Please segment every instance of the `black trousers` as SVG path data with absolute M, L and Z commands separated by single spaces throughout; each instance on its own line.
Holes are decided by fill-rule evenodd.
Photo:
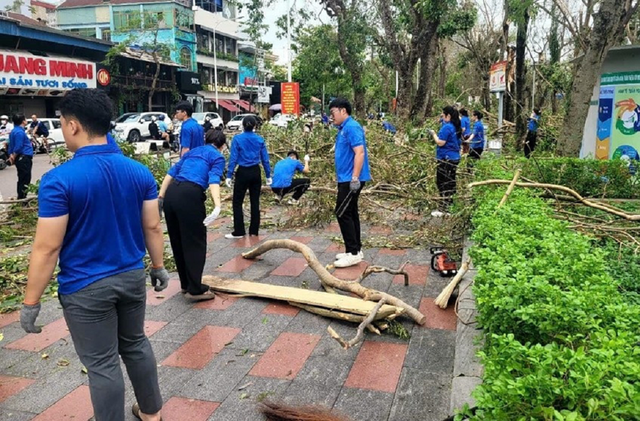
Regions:
M 360 219 L 359 220 L 358 203 L 360 193 L 366 182 L 362 182 L 360 189 L 356 192 L 350 192 L 350 182 L 338 183 L 338 191 L 335 211 L 345 245 L 346 252 L 356 255 L 362 249 Z
M 164 201 L 164 214 L 171 245 L 181 284 L 181 288 L 193 295 L 198 295 L 206 292 L 209 288 L 201 283 L 206 257 L 206 228 L 203 224 L 206 214 L 205 204 L 206 196 L 202 187 L 194 183 L 173 181 L 166 191 Z
M 480 159 L 483 152 L 483 148 L 471 148 L 468 155 L 469 159 L 478 160 Z
M 528 131 L 527 134 L 524 147 L 524 153 L 526 158 L 528 159 L 534 150 L 536 146 L 537 140 L 537 132 L 534 132 Z
M 261 179 L 260 166 L 257 165 L 249 167 L 238 167 L 235 173 L 235 179 L 232 204 L 233 210 L 234 228 L 233 235 L 242 236 L 246 234 L 242 207 L 245 196 L 248 189 L 250 198 L 251 216 L 249 231 L 249 235 L 258 235 L 260 223 L 260 216 L 259 201 L 262 182 Z
M 18 176 L 17 187 L 17 191 L 18 199 L 26 198 L 27 194 L 27 186 L 31 183 L 32 161 L 33 157 L 28 155 L 19 155 L 16 159 L 16 167 Z
M 306 178 L 295 178 L 289 187 L 281 188 L 272 188 L 272 191 L 282 199 L 287 193 L 293 192 L 293 199 L 299 200 L 302 195 L 307 191 L 310 186 L 310 179 Z
M 456 172 L 459 161 L 442 160 L 438 160 L 437 164 L 436 183 L 442 199 L 442 205 L 441 210 L 446 211 L 452 203 L 452 197 L 456 191 Z

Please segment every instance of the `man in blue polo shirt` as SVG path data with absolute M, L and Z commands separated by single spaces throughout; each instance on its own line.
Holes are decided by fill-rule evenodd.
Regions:
M 150 171 L 141 164 L 124 156 L 107 139 L 113 105 L 104 91 L 95 89 L 78 89 L 68 92 L 59 104 L 61 127 L 67 148 L 75 153 L 74 158 L 43 175 L 39 190 L 39 216 L 31 256 L 24 302 L 20 317 L 21 326 L 29 333 L 41 333 L 35 322 L 41 307 L 39 301 L 58 263 L 59 300 L 78 356 L 87 369 L 92 402 L 96 420 L 124 421 L 124 382 L 120 364 L 120 356 L 126 367 L 138 402 L 133 407 L 134 414 L 146 420 L 159 420 L 162 403 L 158 382 L 156 360 L 144 330 L 146 294 L 143 260 L 146 245 L 152 261 L 151 280 L 157 292 L 167 288 L 169 275 L 163 266 L 164 240 L 158 210 L 157 185 Z
M 14 127 L 10 134 L 8 151 L 10 163 L 16 166 L 18 176 L 17 189 L 17 194 L 19 200 L 27 197 L 27 188 L 31 181 L 32 162 L 34 151 L 30 140 L 26 133 L 25 129 L 27 122 L 25 115 L 14 115 L 12 119 L 14 124 Z
M 535 149 L 537 141 L 537 131 L 539 126 L 539 122 L 541 114 L 540 110 L 538 108 L 534 108 L 532 113 L 528 120 L 528 131 L 526 137 L 524 145 L 524 153 L 527 160 Z
M 335 267 L 347 267 L 355 265 L 363 260 L 360 223 L 358 209 L 358 201 L 360 193 L 366 182 L 371 180 L 365 136 L 362 126 L 351 117 L 352 106 L 345 98 L 335 98 L 329 106 L 334 123 L 338 129 L 335 145 L 335 164 L 338 187 L 338 191 L 335 211 L 345 245 L 345 253 L 339 253 L 336 257 Z
M 310 178 L 293 178 L 296 172 L 300 172 L 307 175 L 310 171 L 309 166 L 310 157 L 307 154 L 304 158 L 304 167 L 299 160 L 296 150 L 290 150 L 286 158 L 276 163 L 273 173 L 272 191 L 277 195 L 277 201 L 281 201 L 287 193 L 293 192 L 293 196 L 288 202 L 288 204 L 297 205 L 298 201 L 310 186 Z
M 204 145 L 204 131 L 197 121 L 191 117 L 193 113 L 193 107 L 187 100 L 177 103 L 175 115 L 178 120 L 182 122 L 180 133 L 180 155 L 181 157 L 190 150 Z

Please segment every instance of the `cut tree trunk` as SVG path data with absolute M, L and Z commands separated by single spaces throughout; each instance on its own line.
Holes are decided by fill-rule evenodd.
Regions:
M 519 143 L 523 142 L 526 132 L 526 118 L 527 110 L 525 107 L 525 77 L 526 73 L 525 58 L 529 17 L 528 8 L 523 11 L 523 21 L 518 24 L 517 29 L 515 76 L 515 112 L 516 134 Z

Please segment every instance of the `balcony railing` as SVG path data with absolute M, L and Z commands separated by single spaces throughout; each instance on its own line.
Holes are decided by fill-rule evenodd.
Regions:
M 153 77 L 143 76 L 134 76 L 127 75 L 123 76 L 113 76 L 113 83 L 118 86 L 133 88 L 151 88 L 153 81 Z M 156 89 L 161 90 L 171 90 L 173 86 L 173 82 L 169 80 L 158 79 L 156 83 Z

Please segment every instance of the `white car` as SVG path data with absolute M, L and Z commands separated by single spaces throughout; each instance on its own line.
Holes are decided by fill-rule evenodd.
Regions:
M 228 122 L 226 126 L 229 131 L 242 131 L 243 127 L 242 123 L 245 117 L 252 116 L 256 118 L 258 122 L 258 127 L 262 126 L 262 119 L 255 114 L 248 113 L 246 114 L 239 114 L 234 117 Z
M 295 120 L 295 116 L 294 115 L 284 114 L 278 113 L 273 116 L 269 122 L 270 125 L 282 128 L 286 128 L 288 125 L 289 121 L 291 121 Z
M 217 113 L 213 112 L 201 112 L 197 113 L 193 113 L 192 116 L 202 127 L 205 123 L 205 119 L 208 115 L 213 128 L 219 128 L 222 130 L 224 127 L 224 123 L 221 117 Z
M 171 121 L 166 113 L 158 112 L 144 112 L 142 113 L 126 113 L 122 115 L 115 120 L 116 125 L 114 129 L 117 138 L 124 139 L 130 142 L 137 142 L 142 140 L 151 136 L 148 127 L 154 115 L 158 119 L 161 115 L 165 115 L 165 121 Z

